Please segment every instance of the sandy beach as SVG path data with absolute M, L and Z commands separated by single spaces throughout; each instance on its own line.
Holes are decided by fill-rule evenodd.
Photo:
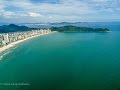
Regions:
M 14 42 L 0 48 L 0 53 L 3 52 L 8 49 L 15 46 L 16 45 L 22 42 L 32 38 L 44 35 L 47 35 L 45 34 L 39 34 L 41 35 L 37 35 L 30 37 L 20 40 Z M 54 32 L 49 32 L 51 33 L 46 33 L 49 34 Z

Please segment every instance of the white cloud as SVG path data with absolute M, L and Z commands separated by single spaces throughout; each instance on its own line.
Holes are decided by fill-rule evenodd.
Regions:
M 101 14 L 103 14 L 107 15 L 106 18 L 111 17 L 113 16 L 110 16 L 110 13 L 114 14 L 112 13 L 116 14 L 116 10 L 119 11 L 120 11 L 120 8 L 117 6 L 120 4 L 120 0 L 87 0 L 60 0 L 58 4 L 46 3 L 33 3 L 29 1 L 31 0 L 19 0 L 21 1 L 15 0 L 0 0 L 0 17 L 5 18 L 10 18 L 12 17 L 13 19 L 16 18 L 19 20 L 22 19 L 26 21 L 32 21 L 36 22 L 41 21 L 73 21 L 77 21 L 88 20 L 86 19 L 90 20 L 99 18 L 99 19 L 101 18 Z M 14 12 L 14 11 L 5 10 L 5 6 L 6 7 L 11 5 L 12 6 L 18 7 L 22 9 L 22 11 L 18 11 Z
M 15 17 L 15 13 L 10 11 L 8 11 L 0 10 L 0 16 L 4 17 L 5 18 L 13 18 L 14 15 Z
M 41 17 L 42 15 L 38 13 L 35 13 L 31 12 L 27 14 L 29 14 L 29 16 L 34 17 Z
M 102 3 L 104 3 L 109 1 L 111 0 L 93 0 L 93 2 Z

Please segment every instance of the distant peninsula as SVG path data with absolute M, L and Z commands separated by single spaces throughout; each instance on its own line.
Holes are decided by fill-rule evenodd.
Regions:
M 76 26 L 68 25 L 70 26 L 57 27 L 52 27 L 49 29 L 53 31 L 66 32 L 109 32 L 110 30 L 106 28 L 95 28 L 81 27 Z

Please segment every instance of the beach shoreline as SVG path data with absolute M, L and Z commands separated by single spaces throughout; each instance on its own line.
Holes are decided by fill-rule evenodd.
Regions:
M 35 37 L 42 36 L 44 35 L 53 33 L 54 32 L 49 32 L 51 33 L 47 33 L 38 35 L 33 36 L 20 40 L 16 41 L 2 47 L 0 47 L 0 53 L 1 53 L 15 46 L 20 43 L 33 38 Z

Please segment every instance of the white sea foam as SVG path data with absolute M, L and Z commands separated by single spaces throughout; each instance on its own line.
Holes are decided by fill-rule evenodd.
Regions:
M 2 60 L 6 55 L 10 53 L 15 49 L 17 48 L 17 46 L 13 48 L 11 48 L 2 53 L 0 53 L 0 60 Z

